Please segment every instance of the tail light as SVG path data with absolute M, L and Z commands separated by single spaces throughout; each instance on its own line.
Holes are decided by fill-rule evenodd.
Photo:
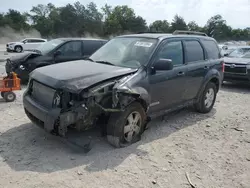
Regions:
M 222 60 L 222 71 L 224 74 L 225 68 L 225 64 Z

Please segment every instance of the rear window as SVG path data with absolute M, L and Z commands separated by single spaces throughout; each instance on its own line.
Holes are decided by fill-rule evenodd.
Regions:
M 187 64 L 189 62 L 194 62 L 204 60 L 204 53 L 203 49 L 198 41 L 193 41 L 189 40 L 191 41 L 185 41 L 185 48 L 186 56 L 186 60 Z
M 208 40 L 203 40 L 202 43 L 206 49 L 208 57 L 208 59 L 216 59 L 220 58 L 220 52 L 217 45 L 214 41 Z
M 87 41 L 83 41 L 84 47 L 84 55 L 91 55 L 103 45 L 104 45 L 104 42 L 102 41 L 87 40 L 85 40 Z

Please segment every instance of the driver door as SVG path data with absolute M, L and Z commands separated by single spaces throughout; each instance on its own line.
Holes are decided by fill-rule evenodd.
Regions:
M 82 51 L 82 41 L 69 41 L 61 46 L 57 51 L 61 52 L 59 54 L 55 56 L 55 63 L 59 63 L 64 62 L 78 60 L 82 59 L 83 54 Z
M 184 62 L 183 45 L 180 39 L 171 40 L 164 42 L 157 53 L 156 57 L 154 61 L 155 63 L 159 59 L 171 59 L 173 64 L 173 69 L 165 71 L 157 71 L 153 74 L 149 75 L 149 82 L 150 86 L 151 102 L 150 106 L 149 113 L 156 113 L 180 104 L 184 101 L 182 95 L 184 93 L 186 86 L 185 73 L 187 68 Z M 152 67 L 155 65 L 153 63 Z

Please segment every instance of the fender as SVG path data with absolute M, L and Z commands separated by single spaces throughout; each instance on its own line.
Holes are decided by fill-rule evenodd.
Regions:
M 199 99 L 201 94 L 202 94 L 205 88 L 208 83 L 209 82 L 213 79 L 217 79 L 219 83 L 218 84 L 218 91 L 219 91 L 222 81 L 222 77 L 219 71 L 215 69 L 211 69 L 204 78 L 201 86 L 197 95 L 196 99 Z

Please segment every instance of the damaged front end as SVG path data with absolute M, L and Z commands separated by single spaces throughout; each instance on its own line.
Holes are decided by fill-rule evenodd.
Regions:
M 136 74 L 132 74 L 106 81 L 83 90 L 79 93 L 68 92 L 66 88 L 60 91 L 55 90 L 35 81 L 36 80 L 30 81 L 29 88 L 24 95 L 24 106 L 26 114 L 32 121 L 41 126 L 46 130 L 57 134 L 61 136 L 65 136 L 69 127 L 75 128 L 79 131 L 83 131 L 91 128 L 97 124 L 101 119 L 109 117 L 110 113 L 119 112 L 125 110 L 127 106 L 131 104 L 133 101 L 138 100 L 145 101 L 141 99 L 141 94 L 136 90 L 131 89 L 127 84 Z M 147 109 L 147 104 L 144 102 L 145 109 Z

